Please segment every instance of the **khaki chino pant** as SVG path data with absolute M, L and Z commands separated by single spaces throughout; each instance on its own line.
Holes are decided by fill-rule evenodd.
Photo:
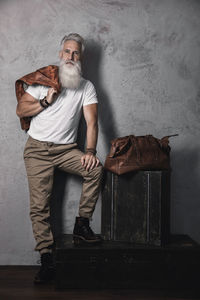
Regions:
M 33 232 L 36 242 L 36 246 L 35 250 L 40 251 L 41 254 L 47 252 L 49 252 L 53 244 L 53 238 L 49 220 L 50 214 L 50 200 L 52 189 L 54 172 L 55 168 L 58 168 L 69 173 L 79 175 L 83 177 L 83 184 L 81 197 L 79 207 L 79 216 L 90 218 L 92 216 L 99 194 L 102 175 L 102 166 L 100 165 L 92 170 L 88 171 L 87 172 L 81 163 L 81 157 L 83 154 L 77 147 L 76 143 L 64 145 L 57 144 L 46 142 L 41 142 L 30 137 L 29 137 L 25 146 L 24 153 L 24 158 L 28 179 L 30 198 L 30 215 L 32 223 Z

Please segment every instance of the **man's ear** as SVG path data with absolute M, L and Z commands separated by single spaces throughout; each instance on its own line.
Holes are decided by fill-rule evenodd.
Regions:
M 59 57 L 61 60 L 62 56 L 62 50 L 60 50 L 59 53 Z

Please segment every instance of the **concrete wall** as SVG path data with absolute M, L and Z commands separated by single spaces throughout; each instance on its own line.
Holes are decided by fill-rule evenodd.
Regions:
M 200 243 L 200 183 L 199 135 L 200 123 L 199 117 L 200 111 L 200 37 L 199 33 L 200 19 L 200 2 L 196 0 L 47 0 L 0 0 L 0 88 L 1 92 L 0 127 L 1 132 L 0 163 L 0 264 L 36 264 L 38 256 L 34 251 L 34 243 L 29 215 L 28 188 L 22 154 L 27 135 L 20 129 L 19 121 L 15 114 L 16 102 L 14 84 L 16 79 L 38 68 L 58 61 L 59 42 L 66 33 L 78 32 L 88 40 L 83 73 L 95 84 L 99 98 L 100 128 L 98 147 L 98 155 L 103 163 L 108 152 L 110 139 L 118 136 L 152 134 L 158 137 L 170 134 L 179 133 L 178 137 L 171 139 L 172 177 L 171 206 L 171 229 L 173 233 L 186 233 Z M 55 180 L 54 197 L 54 219 L 57 218 L 55 231 L 71 232 L 77 211 L 81 187 L 79 178 L 58 173 Z M 100 233 L 100 200 L 93 218 L 92 227 Z

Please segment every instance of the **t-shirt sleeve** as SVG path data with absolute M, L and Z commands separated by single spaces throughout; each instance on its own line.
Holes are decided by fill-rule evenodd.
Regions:
M 84 97 L 83 106 L 91 104 L 98 103 L 96 92 L 94 85 L 89 81 L 88 81 L 86 85 L 86 88 Z
M 28 93 L 36 99 L 38 99 L 38 100 L 42 98 L 41 96 L 42 94 L 43 87 L 41 85 L 36 84 L 28 86 L 28 88 L 26 90 L 27 94 Z

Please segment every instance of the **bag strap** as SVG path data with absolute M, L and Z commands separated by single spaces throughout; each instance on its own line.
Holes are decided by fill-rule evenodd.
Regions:
M 160 139 L 160 144 L 162 148 L 163 146 L 166 147 L 168 146 L 169 140 L 170 137 L 174 137 L 180 135 L 178 134 L 172 134 L 174 135 L 169 135 L 164 137 Z
M 163 137 L 165 138 L 166 137 L 171 138 L 169 137 L 179 136 L 179 134 L 172 134 L 174 135 L 170 135 Z

